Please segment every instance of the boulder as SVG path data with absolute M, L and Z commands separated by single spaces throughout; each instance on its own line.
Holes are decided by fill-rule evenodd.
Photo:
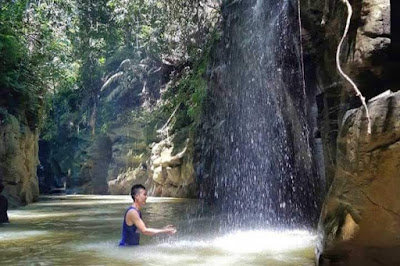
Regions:
M 372 134 L 367 134 L 367 126 L 368 122 L 363 108 L 354 109 L 347 112 L 344 118 L 337 142 L 337 165 L 335 177 L 322 209 L 318 228 L 319 236 L 316 252 L 318 265 L 400 265 L 400 196 L 400 92 L 387 94 L 369 101 L 368 106 L 372 121 Z

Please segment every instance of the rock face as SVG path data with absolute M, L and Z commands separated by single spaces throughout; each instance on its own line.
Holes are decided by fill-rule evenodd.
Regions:
M 365 117 L 365 111 L 361 108 L 348 111 L 345 116 L 338 139 L 337 162 L 337 168 L 334 180 L 322 210 L 319 227 L 320 238 L 317 248 L 317 258 L 320 265 L 400 265 L 400 255 L 398 251 L 400 247 L 400 130 L 400 92 L 383 96 L 373 101 L 368 104 L 372 120 L 372 135 L 367 135 L 367 121 Z
M 174 147 L 173 135 L 157 143 L 152 144 L 151 156 L 146 163 L 143 163 L 136 168 L 118 175 L 117 179 L 112 180 L 108 182 L 109 190 L 110 194 L 129 194 L 132 185 L 139 183 L 145 185 L 148 191 L 149 195 L 156 196 L 194 198 L 197 194 L 197 186 L 195 182 L 195 175 L 192 162 L 193 158 L 191 150 L 191 145 L 189 139 L 186 140 L 182 148 L 178 149 Z
M 114 179 L 108 182 L 108 186 L 110 194 L 115 194 L 113 195 L 122 194 L 130 194 L 131 190 L 131 187 L 135 184 L 142 184 L 146 186 L 147 188 L 148 178 L 148 174 L 146 170 L 142 166 L 138 168 L 135 168 L 137 169 L 127 171 L 119 175 L 118 175 L 117 179 Z
M 390 35 L 391 32 L 390 27 L 390 0 L 364 0 L 362 4 L 360 17 L 361 25 L 357 30 L 355 46 L 354 61 L 358 67 L 358 72 L 365 71 L 369 68 L 376 78 L 382 77 L 382 72 L 384 71 L 383 64 L 377 64 L 375 60 L 383 60 L 376 58 L 385 54 L 388 49 L 391 42 Z M 383 59 L 388 59 L 384 57 Z
M 320 138 L 323 145 L 326 180 L 326 188 L 328 189 L 335 175 L 336 167 L 336 140 L 340 127 L 340 123 L 346 111 L 360 106 L 360 100 L 355 95 L 350 85 L 337 73 L 335 56 L 337 47 L 344 31 L 347 14 L 346 5 L 340 1 L 301 1 L 303 33 L 303 45 L 306 75 L 306 83 L 309 90 L 314 91 L 317 95 L 319 131 L 316 135 Z M 369 99 L 389 89 L 398 88 L 398 79 L 391 74 L 395 69 L 394 57 L 390 55 L 392 35 L 390 21 L 391 4 L 389 0 L 364 0 L 362 1 L 351 1 L 353 12 L 348 34 L 341 51 L 341 63 L 343 69 L 356 83 L 364 96 Z
M 17 206 L 23 204 L 27 204 L 36 200 L 39 194 L 38 180 L 36 174 L 36 168 L 38 164 L 38 131 L 33 131 L 27 126 L 19 123 L 19 122 L 13 115 L 9 115 L 1 122 L 0 127 L 0 180 L 5 186 L 4 194 L 8 199 L 11 206 Z
M 158 143 L 152 147 L 151 162 L 150 166 L 151 166 L 152 181 L 154 181 L 154 185 L 150 192 L 157 196 L 182 197 L 196 197 L 197 187 L 195 180 L 195 175 L 192 161 L 194 160 L 191 151 L 191 144 L 188 138 L 183 148 L 179 152 L 174 152 L 174 147 L 172 143 L 172 137 L 169 137 Z
M 347 13 L 346 6 L 340 1 L 302 1 L 303 42 L 305 54 L 306 80 L 310 90 L 315 90 L 317 94 L 319 130 L 316 135 L 321 138 L 323 145 L 326 185 L 329 190 L 320 218 L 319 227 L 320 237 L 317 249 L 317 262 L 322 265 L 399 265 L 398 251 L 400 246 L 398 235 L 400 230 L 399 221 L 400 156 L 399 145 L 399 94 L 387 95 L 370 102 L 369 106 L 373 122 L 371 135 L 367 135 L 367 122 L 359 100 L 354 94 L 350 86 L 337 72 L 335 58 L 336 49 L 344 30 Z M 400 80 L 396 75 L 399 63 L 394 55 L 398 46 L 393 43 L 397 32 L 391 24 L 394 20 L 391 16 L 398 8 L 393 0 L 363 0 L 361 1 L 350 1 L 353 11 L 348 35 L 344 43 L 341 53 L 342 68 L 355 82 L 364 96 L 369 100 L 389 89 L 398 90 Z
M 80 172 L 80 176 L 79 180 L 84 184 L 82 188 L 84 193 L 95 194 L 107 194 L 108 192 L 107 178 L 109 165 L 112 157 L 112 145 L 111 140 L 108 136 L 104 135 L 96 136 L 96 139 L 92 145 L 89 150 L 89 158 L 84 164 Z

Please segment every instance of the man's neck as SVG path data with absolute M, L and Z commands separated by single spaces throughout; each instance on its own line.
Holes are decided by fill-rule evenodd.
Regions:
M 132 207 L 133 207 L 139 210 L 141 209 L 141 207 L 137 202 L 133 202 Z

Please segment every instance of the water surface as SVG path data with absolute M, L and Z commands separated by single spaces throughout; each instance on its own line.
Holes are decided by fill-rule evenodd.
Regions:
M 19 209 L 9 211 L 10 224 L 0 225 L 0 264 L 5 265 L 197 265 L 313 265 L 313 248 L 315 235 L 303 230 L 287 230 L 240 228 L 222 229 L 219 225 L 224 216 L 213 215 L 201 201 L 185 199 L 157 198 L 148 198 L 147 204 L 142 213 L 146 226 L 159 227 L 172 223 L 178 227 L 178 233 L 173 236 L 159 236 L 153 237 L 141 236 L 141 246 L 135 247 L 121 248 L 117 246 L 120 236 L 123 213 L 132 200 L 129 196 L 106 196 L 69 195 L 41 197 L 39 202 Z

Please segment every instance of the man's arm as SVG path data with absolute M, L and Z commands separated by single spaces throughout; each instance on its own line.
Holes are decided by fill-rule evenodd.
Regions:
M 127 224 L 134 224 L 142 234 L 151 236 L 157 234 L 165 233 L 171 235 L 175 233 L 176 233 L 176 229 L 171 225 L 169 225 L 161 229 L 152 228 L 148 228 L 140 217 L 137 211 L 133 210 L 132 210 L 128 212 L 127 217 Z

